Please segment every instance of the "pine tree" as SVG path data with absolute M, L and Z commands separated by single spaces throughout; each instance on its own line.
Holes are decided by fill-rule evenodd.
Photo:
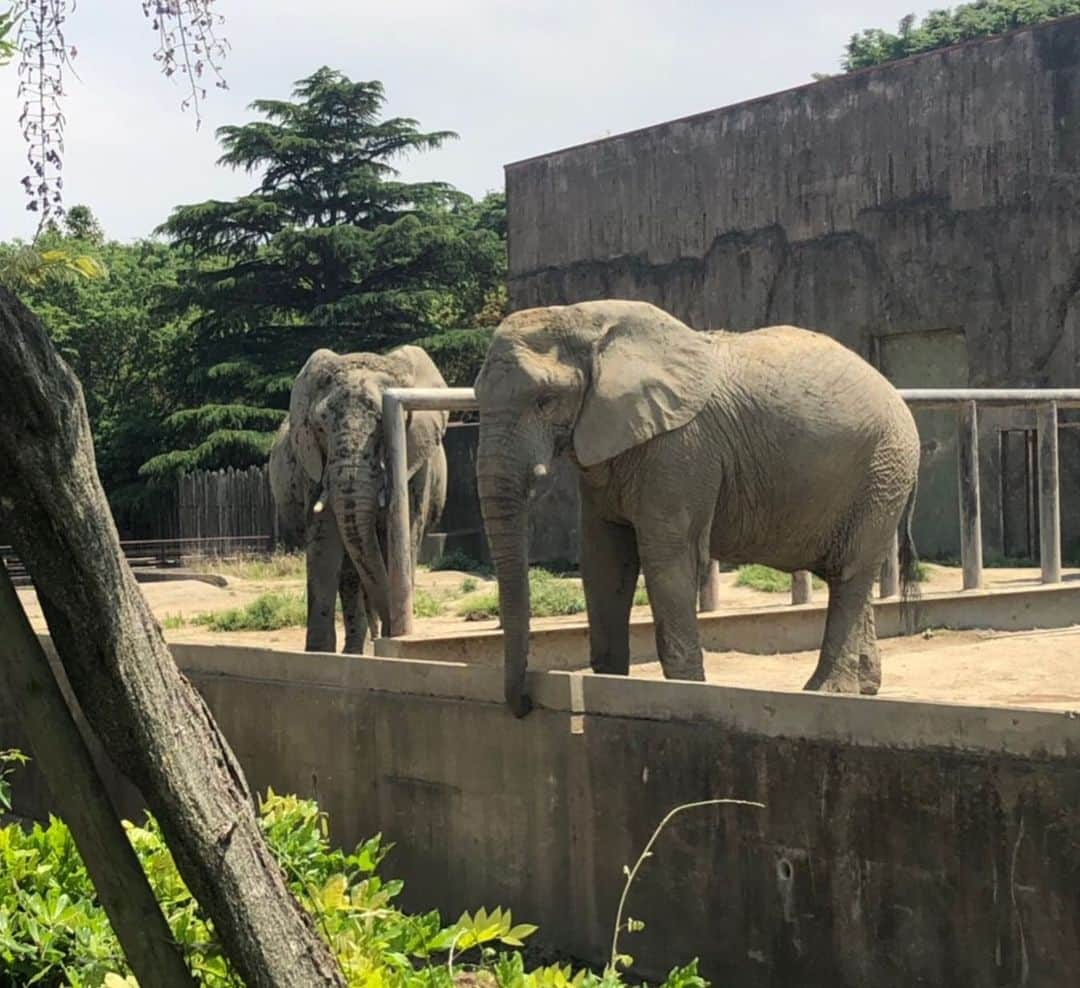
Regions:
M 198 378 L 206 403 L 171 418 L 181 448 L 151 459 L 142 469 L 151 476 L 228 463 L 237 467 L 264 459 L 293 377 L 312 350 L 323 345 L 342 351 L 383 349 L 446 329 L 472 325 L 479 312 L 490 310 L 505 271 L 505 208 L 499 195 L 476 203 L 444 182 L 402 182 L 394 164 L 405 155 L 437 148 L 456 136 L 450 131 L 424 132 L 413 118 L 383 118 L 385 95 L 381 82 L 355 82 L 326 66 L 295 85 L 292 100 L 258 100 L 251 107 L 264 119 L 219 129 L 223 165 L 261 175 L 253 192 L 229 202 L 215 200 L 177 208 L 160 230 L 194 258 L 173 299 L 179 311 L 194 306 L 203 314 L 195 323 Z

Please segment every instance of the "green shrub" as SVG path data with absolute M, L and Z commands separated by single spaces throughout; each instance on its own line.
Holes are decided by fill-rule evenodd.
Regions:
M 416 589 L 413 598 L 413 615 L 422 618 L 430 618 L 442 615 L 446 611 L 443 601 L 425 589 Z
M 462 580 L 460 591 L 461 594 L 468 594 L 476 592 L 479 585 L 477 580 L 471 577 Z
M 260 825 L 294 895 L 309 912 L 341 966 L 350 988 L 450 988 L 466 982 L 501 988 L 620 988 L 624 981 L 613 967 L 602 975 L 556 966 L 527 971 L 519 948 L 536 927 L 515 923 L 509 911 L 482 909 L 445 927 L 437 911 L 411 916 L 393 904 L 403 887 L 400 881 L 383 879 L 377 872 L 390 849 L 378 835 L 348 852 L 329 846 L 327 819 L 314 802 L 269 791 L 260 804 Z M 60 820 L 54 818 L 27 831 L 14 824 L 0 830 L 0 988 L 23 988 L 32 984 L 45 988 L 99 988 L 134 984 L 117 940 L 100 905 L 69 830 Z M 143 826 L 124 825 L 169 924 L 201 988 L 243 988 L 222 953 L 212 928 L 180 877 L 156 821 L 148 816 Z M 706 988 L 693 963 L 673 970 L 662 988 Z
M 584 593 L 576 582 L 558 577 L 544 569 L 534 568 L 529 570 L 530 608 L 532 617 L 546 617 L 579 614 L 585 611 Z M 499 616 L 497 591 L 486 591 L 466 598 L 458 606 L 458 614 L 469 621 L 487 620 Z
M 738 568 L 735 585 L 770 593 L 790 592 L 792 583 L 792 575 L 760 564 L 748 564 Z M 811 584 L 816 588 L 820 588 L 824 586 L 823 582 L 815 576 Z
M 262 595 L 242 607 L 222 611 L 199 614 L 188 622 L 206 627 L 212 631 L 226 632 L 237 631 L 273 631 L 288 627 L 302 626 L 306 624 L 307 614 L 305 594 L 296 592 L 270 592 Z

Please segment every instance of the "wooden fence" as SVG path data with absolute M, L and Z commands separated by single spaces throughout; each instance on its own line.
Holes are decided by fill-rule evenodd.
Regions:
M 268 467 L 264 466 L 237 470 L 202 471 L 182 476 L 178 482 L 176 495 L 178 504 L 176 515 L 179 529 L 173 537 L 214 546 L 214 554 L 227 554 L 249 550 L 251 538 L 264 537 L 271 545 L 276 539 L 276 515 L 270 487 Z

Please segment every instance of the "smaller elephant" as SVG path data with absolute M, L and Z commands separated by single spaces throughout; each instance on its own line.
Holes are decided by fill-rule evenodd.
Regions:
M 591 666 L 596 672 L 626 675 L 629 669 L 629 616 L 639 572 L 643 570 L 655 620 L 656 649 L 666 678 L 703 680 L 704 670 L 695 606 L 709 560 L 767 564 L 785 571 L 810 570 L 830 585 L 826 626 L 817 668 L 805 688 L 835 692 L 876 693 L 881 677 L 870 589 L 899 524 L 904 584 L 913 579 L 915 558 L 909 527 L 919 462 L 919 438 L 912 416 L 897 390 L 863 359 L 825 335 L 785 325 L 742 333 L 700 333 L 646 302 L 608 300 L 520 311 L 507 317 L 496 332 L 475 385 L 481 417 L 477 473 L 482 515 L 498 579 L 508 705 L 520 716 L 530 709 L 525 683 L 529 638 L 529 587 L 527 577 L 527 510 L 537 478 L 547 475 L 553 457 L 566 452 L 578 467 L 582 534 L 581 565 L 590 629 Z
M 387 571 L 386 520 L 388 497 L 388 468 L 383 454 L 382 395 L 387 388 L 446 388 L 446 382 L 423 348 L 405 345 L 384 355 L 365 353 L 339 355 L 325 348 L 311 354 L 292 386 L 288 421 L 279 431 L 271 461 L 271 481 L 277 503 L 294 506 L 278 512 L 287 521 L 295 517 L 301 492 L 307 572 L 307 651 L 336 652 L 335 603 L 340 593 L 346 629 L 345 653 L 361 654 L 369 631 L 374 639 L 389 622 L 389 583 Z M 423 534 L 438 522 L 445 504 L 447 470 L 442 441 L 449 416 L 446 411 L 413 411 L 407 416 L 406 437 L 413 573 Z

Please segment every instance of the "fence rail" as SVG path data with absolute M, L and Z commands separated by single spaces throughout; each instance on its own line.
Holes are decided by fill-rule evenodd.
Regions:
M 957 414 L 961 558 L 965 591 L 983 586 L 983 560 L 979 482 L 978 406 L 1032 408 L 1036 410 L 1038 441 L 1040 564 L 1043 583 L 1056 583 L 1061 581 L 1061 539 L 1058 450 L 1059 408 L 1080 408 L 1080 389 L 898 389 L 913 410 L 954 409 Z M 412 632 L 412 570 L 405 439 L 406 413 L 413 410 L 471 411 L 479 408 L 472 388 L 430 389 L 387 389 L 383 398 L 384 432 L 391 475 L 388 532 L 388 565 L 390 584 L 390 637 L 395 637 Z M 895 535 L 880 576 L 880 597 L 893 597 L 899 592 L 898 544 Z M 719 568 L 713 562 L 698 602 L 704 612 L 719 607 Z M 792 604 L 807 604 L 813 600 L 811 574 L 801 571 L 792 576 Z
M 152 568 L 156 569 L 181 566 L 186 558 L 199 557 L 253 554 L 271 552 L 274 547 L 273 535 L 258 535 L 139 540 L 120 540 L 120 547 L 129 566 L 134 570 Z M 6 568 L 15 585 L 27 585 L 31 582 L 27 570 L 12 546 L 0 546 L 0 562 Z

